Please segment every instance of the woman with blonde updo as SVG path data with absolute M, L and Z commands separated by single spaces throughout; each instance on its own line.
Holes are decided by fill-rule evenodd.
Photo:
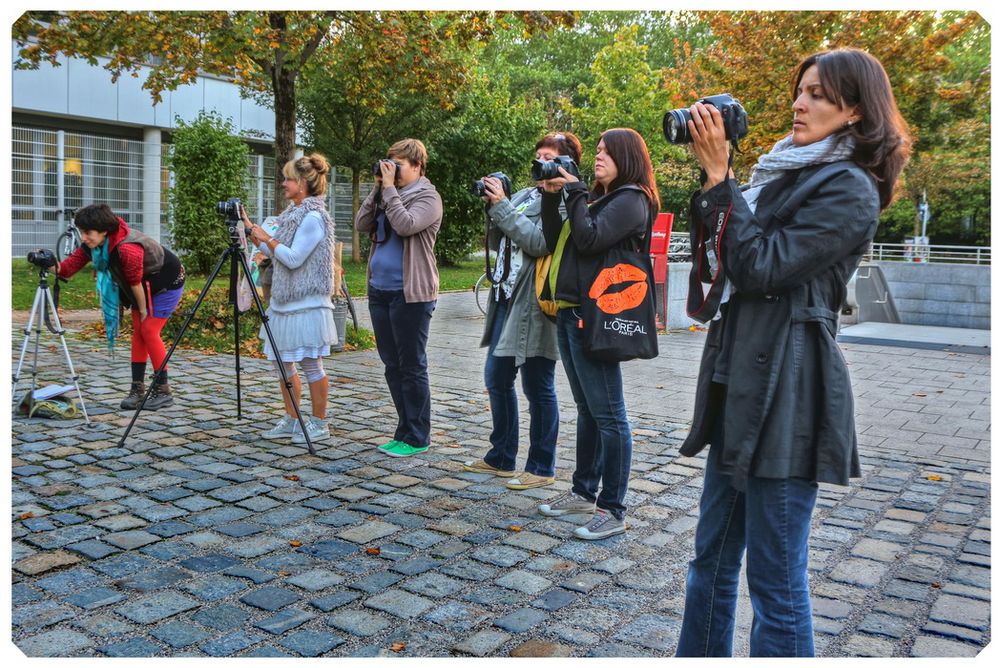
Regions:
M 322 359 L 338 341 L 333 315 L 333 274 L 334 224 L 324 205 L 329 165 L 325 157 L 316 153 L 287 162 L 283 170 L 283 190 L 290 204 L 278 217 L 278 227 L 273 237 L 242 213 L 244 223 L 262 253 L 272 259 L 273 273 L 270 301 L 267 313 L 271 330 L 294 395 L 290 396 L 284 384 L 280 383 L 286 413 L 273 428 L 262 434 L 267 439 L 291 438 L 291 443 L 305 443 L 305 438 L 295 414 L 295 406 L 300 402 L 301 386 L 295 363 L 300 362 L 309 386 L 312 415 L 305 423 L 310 441 L 326 440 L 331 435 L 325 423 L 329 382 L 322 365 Z M 268 359 L 278 361 L 262 327 L 260 333 Z

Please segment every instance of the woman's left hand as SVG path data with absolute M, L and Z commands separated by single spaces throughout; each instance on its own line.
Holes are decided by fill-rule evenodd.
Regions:
M 690 109 L 691 119 L 688 123 L 688 128 L 692 138 L 692 149 L 700 165 L 707 175 L 707 180 L 703 188 L 707 190 L 722 182 L 732 174 L 729 164 L 729 155 L 730 147 L 721 113 L 715 106 L 697 102 Z

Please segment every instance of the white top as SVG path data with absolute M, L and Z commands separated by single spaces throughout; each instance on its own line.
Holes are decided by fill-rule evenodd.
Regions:
M 325 227 L 321 216 L 318 212 L 312 211 L 305 215 L 289 246 L 278 244 L 273 254 L 265 242 L 257 246 L 265 256 L 281 263 L 290 269 L 295 269 L 302 265 L 313 251 L 325 238 Z M 287 303 L 283 303 L 272 300 L 268 306 L 275 312 L 284 313 L 316 307 L 334 308 L 330 295 L 310 295 L 299 300 Z

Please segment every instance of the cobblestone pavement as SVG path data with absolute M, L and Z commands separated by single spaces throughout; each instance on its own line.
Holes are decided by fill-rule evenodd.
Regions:
M 461 462 L 484 454 L 490 428 L 487 396 L 482 386 L 481 319 L 468 293 L 443 295 L 432 323 L 429 354 L 434 403 L 432 449 L 410 460 L 385 458 L 375 446 L 387 440 L 394 417 L 375 351 L 339 354 L 330 359 L 332 438 L 311 455 L 302 447 L 257 440 L 257 433 L 278 416 L 281 406 L 271 368 L 260 360 L 244 360 L 242 419 L 237 421 L 232 357 L 183 352 L 174 357 L 170 378 L 180 397 L 172 409 L 143 413 L 123 448 L 117 443 L 130 415 L 116 410 L 127 385 L 127 351 L 113 364 L 104 360 L 100 344 L 70 341 L 95 425 L 17 419 L 12 426 L 12 637 L 28 656 L 670 656 L 676 644 L 704 459 L 679 458 L 704 333 L 683 331 L 663 336 L 658 360 L 626 364 L 627 402 L 635 436 L 627 534 L 588 544 L 570 536 L 583 517 L 549 519 L 537 515 L 535 505 L 567 488 L 573 465 L 574 409 L 561 367 L 557 372 L 562 410 L 557 486 L 519 492 L 506 490 L 501 479 L 461 471 Z M 973 656 L 990 641 L 990 477 L 989 356 L 845 344 L 855 385 L 864 477 L 848 488 L 822 486 L 814 521 L 810 566 L 818 652 L 824 656 Z M 40 355 L 54 382 L 62 379 L 61 352 L 49 337 Z M 744 654 L 751 612 L 744 592 L 741 600 L 737 651 Z

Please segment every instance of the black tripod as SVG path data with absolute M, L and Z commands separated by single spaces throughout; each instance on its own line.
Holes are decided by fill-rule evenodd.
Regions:
M 220 272 L 226 258 L 230 258 L 229 287 L 229 300 L 233 307 L 235 364 L 237 399 L 237 417 L 242 418 L 241 403 L 241 385 L 239 308 L 237 302 L 238 267 L 242 266 L 245 277 L 249 279 L 251 273 L 246 256 L 242 251 L 240 234 L 242 223 L 240 218 L 238 201 L 229 200 L 230 208 L 226 208 L 226 223 L 231 241 L 229 246 L 219 258 L 196 301 L 186 318 L 167 354 L 161 367 L 155 371 L 153 380 L 142 399 L 119 442 L 119 447 L 123 446 L 139 414 L 144 407 L 154 387 L 162 381 L 163 370 L 167 365 L 213 282 Z M 256 289 L 252 289 L 253 299 L 277 362 L 278 369 L 289 396 L 309 451 L 312 455 L 315 452 L 290 382 L 268 323 L 268 317 Z

